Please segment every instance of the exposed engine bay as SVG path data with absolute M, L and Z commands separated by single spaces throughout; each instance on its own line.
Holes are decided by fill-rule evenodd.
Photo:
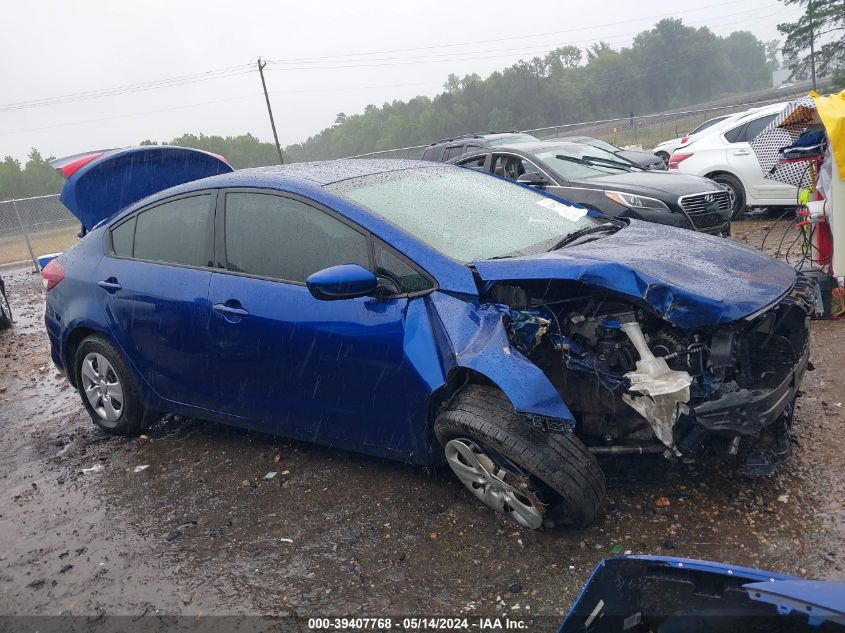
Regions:
M 814 302 L 810 285 L 800 277 L 789 294 L 768 309 L 741 320 L 704 329 L 685 331 L 655 314 L 653 310 L 626 297 L 572 283 L 537 283 L 501 284 L 491 287 L 490 300 L 507 306 L 506 328 L 511 345 L 544 371 L 576 418 L 575 431 L 595 453 L 662 452 L 667 456 L 693 458 L 708 452 L 723 455 L 747 454 L 746 469 L 750 474 L 768 474 L 790 454 L 789 432 L 794 402 L 809 357 L 809 316 Z

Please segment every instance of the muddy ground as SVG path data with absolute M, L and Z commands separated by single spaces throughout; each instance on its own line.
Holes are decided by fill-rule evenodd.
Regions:
M 829 578 L 845 576 L 845 504 L 843 410 L 845 391 L 845 321 L 813 322 L 813 371 L 806 376 L 794 423 L 798 439 L 793 460 L 772 478 L 756 480 L 653 458 L 616 458 L 603 463 L 609 482 L 609 499 L 599 520 L 588 529 L 526 531 L 504 522 L 473 499 L 447 471 L 432 471 L 194 420 L 165 420 L 152 427 L 145 438 L 110 438 L 92 425 L 76 394 L 52 366 L 42 322 L 43 298 L 38 277 L 24 270 L 4 271 L 16 326 L 0 334 L 0 614 L 181 614 L 410 615 L 459 614 L 563 615 L 598 560 L 625 551 L 711 559 L 813 577 Z M 736 223 L 733 237 L 758 245 L 771 218 Z M 80 472 L 97 464 L 104 468 L 98 475 Z M 672 505 L 657 508 L 659 497 L 667 497 Z

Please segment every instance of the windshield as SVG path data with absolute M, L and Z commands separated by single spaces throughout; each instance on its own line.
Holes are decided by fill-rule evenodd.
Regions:
M 387 220 L 443 254 L 462 263 L 505 256 L 542 252 L 568 234 L 599 223 L 586 215 L 586 209 L 559 202 L 528 188 L 470 170 L 447 166 L 403 170 L 350 179 L 328 185 L 327 189 L 350 200 Z
M 608 152 L 613 153 L 619 151 L 618 148 L 609 143 L 596 138 L 585 137 L 581 142 L 590 146 L 601 149 Z
M 553 148 L 536 153 L 536 157 L 544 162 L 548 167 L 567 180 L 579 180 L 633 171 L 640 171 L 636 166 L 625 159 L 590 145 L 581 145 L 569 144 L 564 147 Z
M 510 144 L 532 142 L 540 140 L 528 134 L 515 134 L 488 140 L 488 146 L 497 146 L 505 144 Z

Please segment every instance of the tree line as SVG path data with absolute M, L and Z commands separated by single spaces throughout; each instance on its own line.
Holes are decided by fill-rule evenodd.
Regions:
M 441 93 L 433 98 L 424 96 L 367 106 L 361 114 L 338 113 L 334 124 L 302 142 L 283 148 L 286 162 L 327 159 L 399 147 L 426 144 L 440 138 L 466 133 L 536 128 L 588 120 L 631 116 L 695 104 L 725 95 L 771 87 L 771 71 L 777 67 L 777 42 L 764 43 L 748 31 L 736 31 L 722 38 L 705 27 L 697 28 L 684 25 L 680 19 L 665 19 L 637 35 L 630 46 L 617 49 L 602 41 L 583 51 L 575 46 L 562 46 L 541 57 L 524 60 L 484 78 L 474 73 L 461 78 L 450 73 Z M 276 163 L 275 147 L 249 134 L 232 137 L 186 134 L 167 142 L 223 154 L 236 169 Z M 24 165 L 9 156 L 0 164 L 0 200 L 59 191 L 62 183 L 36 149 Z

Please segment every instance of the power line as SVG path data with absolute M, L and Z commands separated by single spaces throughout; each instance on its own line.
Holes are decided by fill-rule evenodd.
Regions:
M 240 75 L 253 72 L 251 64 L 186 75 L 153 81 L 85 92 L 76 93 L 60 96 L 0 105 L 0 112 L 6 112 L 104 97 L 113 96 L 205 81 Z
M 525 39 L 547 35 L 557 35 L 602 26 L 613 26 L 669 17 L 679 17 L 693 12 L 730 5 L 735 2 L 723 2 L 680 12 L 643 17 L 599 25 L 492 39 L 361 53 L 353 53 L 316 57 L 281 60 L 269 60 L 272 65 L 281 66 L 270 70 L 311 70 L 390 66 L 417 63 L 436 63 L 440 61 L 452 61 L 451 57 L 468 54 L 462 51 L 440 54 L 441 60 L 423 59 L 416 61 L 412 58 L 383 58 L 389 60 L 393 59 L 395 63 L 377 64 L 336 64 L 346 58 L 368 56 L 396 52 L 409 52 L 447 48 L 477 44 Z M 248 74 L 253 69 L 250 63 L 218 69 L 122 86 L 0 105 L 0 113 L 79 101 L 146 91 Z M 501 49 L 491 49 L 487 51 L 476 51 L 469 54 L 498 51 L 498 54 L 479 57 L 465 57 L 456 61 L 479 59 L 489 59 L 512 56 Z M 320 60 L 335 60 L 335 65 L 321 66 L 307 65 L 311 62 Z M 597 37 L 569 43 L 600 41 L 604 38 Z M 751 12 L 760 9 L 747 9 L 724 17 Z M 301 67 L 289 66 L 296 63 L 306 63 Z M 767 16 L 757 14 L 754 21 Z M 610 41 L 621 38 L 615 35 Z M 537 44 L 529 49 L 538 49 Z M 520 51 L 514 48 L 506 51 Z M 358 61 L 379 61 L 371 59 Z M 523 54 L 531 52 L 523 49 Z
M 383 58 L 383 61 L 373 60 L 367 60 L 363 63 L 347 63 L 343 62 L 329 65 L 311 65 L 272 67 L 267 69 L 279 72 L 301 70 L 330 70 L 385 67 L 461 61 L 471 61 L 512 57 L 518 52 L 525 54 L 540 52 L 548 52 L 550 49 L 561 45 L 559 42 L 541 47 L 537 50 L 532 47 L 528 49 L 508 49 L 515 52 L 504 52 L 499 48 L 480 51 L 449 53 L 438 55 L 426 56 L 422 58 L 405 57 Z M 727 22 L 718 26 L 731 26 L 759 20 L 763 18 L 781 14 L 780 10 L 769 14 L 756 15 L 746 20 Z M 595 40 L 580 40 L 581 43 L 605 41 L 607 43 L 613 43 L 613 39 Z M 619 36 L 619 41 L 625 41 L 631 36 Z M 493 52 L 500 51 L 490 55 L 475 55 L 479 53 Z M 274 66 L 278 66 L 281 62 L 274 62 Z M 579 42 L 575 41 L 568 44 L 574 44 Z M 438 58 L 447 56 L 451 57 Z
M 300 62 L 314 60 L 327 60 L 342 57 L 351 57 L 375 55 L 379 54 L 409 52 L 483 44 L 494 43 L 562 34 L 587 30 L 592 28 L 614 26 L 665 18 L 676 17 L 698 11 L 736 4 L 735 0 L 725 2 L 667 14 L 661 14 L 608 23 L 597 24 L 561 30 L 532 33 L 523 35 L 445 44 L 431 45 L 419 47 L 391 49 L 376 51 L 353 53 L 347 53 L 317 57 L 291 58 L 284 60 L 267 60 L 271 63 L 276 63 L 281 61 Z M 593 40 L 602 38 L 592 38 Z

